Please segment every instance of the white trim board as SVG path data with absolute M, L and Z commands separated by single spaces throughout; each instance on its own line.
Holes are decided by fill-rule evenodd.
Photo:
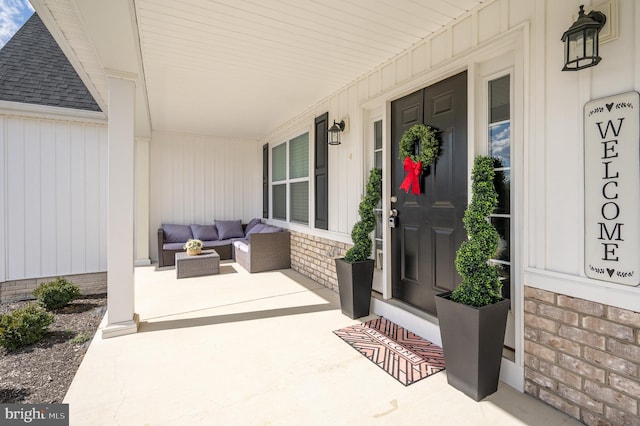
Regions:
M 6 101 L 0 101 L 0 115 L 24 117 L 42 119 L 47 119 L 61 121 L 69 121 L 96 124 L 102 124 L 106 125 L 107 119 L 103 112 L 91 111 L 41 105 Z
M 640 306 L 640 287 L 632 287 L 599 281 L 579 276 L 576 276 L 533 268 L 525 268 L 524 275 L 524 285 L 556 293 L 587 300 L 637 312 Z

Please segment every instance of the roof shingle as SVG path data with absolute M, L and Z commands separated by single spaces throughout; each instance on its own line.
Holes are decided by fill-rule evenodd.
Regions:
M 0 51 L 0 100 L 44 105 L 92 111 L 101 111 L 94 99 L 64 54 L 39 17 L 34 13 Z

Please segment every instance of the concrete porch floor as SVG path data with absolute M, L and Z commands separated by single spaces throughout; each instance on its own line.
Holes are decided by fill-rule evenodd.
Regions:
M 446 371 L 405 387 L 334 335 L 331 331 L 357 323 L 340 313 L 338 295 L 290 269 L 250 275 L 237 263 L 222 263 L 221 275 L 177 280 L 175 269 L 156 270 L 154 266 L 136 268 L 136 309 L 141 321 L 138 333 L 104 340 L 96 334 L 64 400 L 70 404 L 70 424 L 75 425 L 386 425 L 450 424 L 455 425 L 571 425 L 579 423 L 556 410 L 502 383 L 497 393 L 477 403 L 446 384 Z

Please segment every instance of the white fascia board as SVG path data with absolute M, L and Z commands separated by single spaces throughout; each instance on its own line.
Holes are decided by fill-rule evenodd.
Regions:
M 74 121 L 86 123 L 101 124 L 107 124 L 107 119 L 103 112 L 74 109 L 34 104 L 6 101 L 0 101 L 0 115 L 10 116 L 25 117 L 40 119 L 46 119 L 66 121 Z

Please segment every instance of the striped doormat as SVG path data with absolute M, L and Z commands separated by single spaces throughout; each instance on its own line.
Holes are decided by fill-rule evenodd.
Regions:
M 365 323 L 351 326 L 333 332 L 334 333 L 405 386 L 409 385 L 438 372 L 445 368 L 442 348 L 384 318 L 378 318 Z

